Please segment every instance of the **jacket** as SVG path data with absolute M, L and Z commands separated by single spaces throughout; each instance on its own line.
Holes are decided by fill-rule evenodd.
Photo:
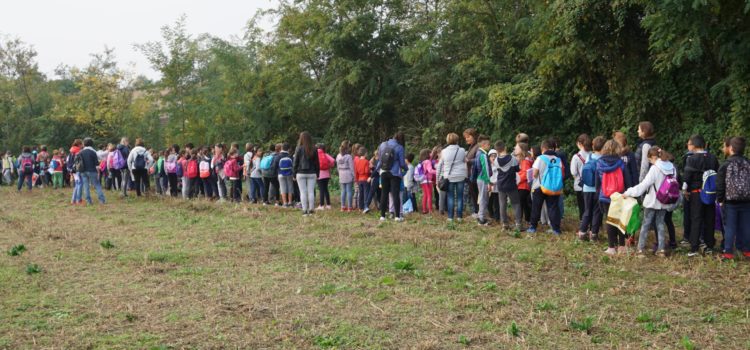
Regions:
M 398 177 L 402 177 L 408 168 L 405 161 L 404 154 L 404 147 L 398 143 L 395 139 L 391 139 L 383 143 L 382 142 L 378 148 L 378 160 L 375 168 L 379 171 L 381 168 L 381 162 L 383 158 L 383 153 L 386 147 L 391 147 L 394 151 L 394 158 L 393 163 L 390 170 L 391 175 Z
M 518 160 L 511 155 L 506 155 L 504 156 L 500 156 L 494 161 L 498 164 L 497 178 L 497 182 L 496 184 L 499 192 L 510 192 L 515 191 L 518 189 L 516 181 L 517 174 L 520 170 L 520 166 Z
M 338 154 L 336 158 L 336 164 L 338 169 L 339 179 L 339 183 L 353 183 L 355 178 L 354 173 L 354 162 L 352 156 L 348 154 Z
M 98 164 L 99 164 L 98 157 L 95 150 L 91 147 L 86 147 L 78 153 L 82 159 L 83 163 L 83 171 L 88 173 L 91 172 L 97 172 Z
M 727 168 L 731 163 L 750 162 L 746 157 L 739 155 L 732 155 L 727 159 L 725 163 L 720 166 L 716 179 L 717 193 L 717 199 L 719 203 L 737 204 L 742 202 L 738 201 L 734 201 L 726 200 L 726 186 Z
M 492 171 L 490 166 L 487 152 L 480 148 L 475 159 L 474 164 L 474 168 L 472 171 L 472 176 L 475 177 L 474 182 L 480 180 L 486 183 L 490 183 L 490 178 L 492 175 Z
M 293 159 L 293 172 L 296 174 L 316 174 L 316 180 L 320 173 L 320 168 L 317 150 L 313 150 L 311 158 L 305 154 L 304 148 L 300 146 L 295 151 Z
M 601 190 L 602 182 L 602 177 L 604 173 L 609 173 L 613 171 L 617 168 L 621 168 L 623 175 L 624 184 L 624 188 L 626 189 L 632 186 L 632 180 L 630 177 L 630 173 L 625 169 L 625 165 L 621 157 L 612 155 L 606 155 L 608 156 L 603 156 L 597 161 L 596 180 L 596 191 L 598 194 Z M 609 198 L 603 198 L 602 201 L 608 203 L 609 203 Z
M 648 161 L 648 152 L 652 146 L 654 146 L 656 143 L 654 139 L 643 139 L 637 146 L 635 154 L 636 163 L 639 170 L 639 181 L 643 181 L 649 170 L 650 164 Z
M 136 158 L 140 155 L 144 155 L 145 165 L 145 169 L 149 169 L 153 164 L 154 160 L 150 153 L 142 146 L 136 146 L 129 152 L 129 156 L 127 158 L 127 166 L 131 171 L 135 170 L 135 162 Z
M 719 165 L 717 158 L 713 154 L 703 151 L 699 152 L 696 152 L 686 158 L 684 169 L 684 177 L 683 190 L 686 190 L 690 192 L 700 190 L 703 184 L 703 173 L 708 170 L 718 171 Z
M 628 173 L 627 177 L 632 181 L 632 185 L 638 184 L 639 180 L 639 170 L 634 152 L 629 152 L 621 156 L 625 167 L 624 171 Z
M 450 182 L 456 183 L 465 181 L 468 175 L 468 171 L 466 158 L 467 154 L 466 150 L 456 145 L 449 145 L 441 151 L 440 160 L 437 166 L 438 180 L 445 178 Z
M 574 191 L 578 192 L 583 190 L 582 186 L 580 186 L 579 181 L 582 175 L 582 169 L 586 162 L 587 162 L 591 152 L 585 151 L 580 151 L 571 158 L 570 165 L 570 173 L 574 181 L 573 184 Z
M 623 195 L 630 197 L 639 197 L 645 194 L 643 201 L 643 207 L 656 210 L 670 210 L 674 208 L 675 204 L 664 204 L 657 200 L 656 195 L 660 187 L 667 175 L 673 175 L 676 180 L 677 175 L 677 171 L 671 162 L 666 162 L 658 160 L 655 165 L 650 168 L 645 178 L 638 185 L 628 188 Z
M 530 191 L 531 188 L 528 177 L 528 171 L 532 168 L 533 164 L 533 160 L 530 158 L 526 158 L 520 162 L 520 169 L 518 173 L 519 177 L 518 189 L 523 190 Z
M 364 157 L 357 157 L 355 161 L 355 178 L 356 182 L 365 182 L 369 180 L 371 173 L 370 168 L 370 164 L 369 160 Z

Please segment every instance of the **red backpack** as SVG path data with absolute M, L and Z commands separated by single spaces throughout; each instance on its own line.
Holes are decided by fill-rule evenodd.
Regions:
M 199 173 L 198 168 L 198 164 L 197 160 L 193 159 L 189 159 L 187 165 L 187 169 L 186 174 L 188 178 L 194 178 L 198 177 Z
M 622 167 L 617 167 L 616 169 L 610 172 L 602 174 L 601 191 L 600 195 L 600 199 L 605 199 L 608 201 L 611 195 L 615 193 L 623 193 L 625 189 L 624 177 Z
M 329 157 L 326 153 L 319 149 L 318 151 L 319 167 L 321 171 L 329 170 L 333 165 L 333 161 L 331 157 Z

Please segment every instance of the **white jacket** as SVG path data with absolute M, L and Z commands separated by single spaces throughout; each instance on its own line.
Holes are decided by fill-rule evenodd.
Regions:
M 130 171 L 134 170 L 135 165 L 134 163 L 138 155 L 143 154 L 146 162 L 146 169 L 149 169 L 153 165 L 154 161 L 153 157 L 151 155 L 144 147 L 140 146 L 136 146 L 130 151 L 127 161 L 127 166 Z
M 651 166 L 645 178 L 637 185 L 628 189 L 624 194 L 625 195 L 631 197 L 639 197 L 645 193 L 645 196 L 643 200 L 643 207 L 646 208 L 658 210 L 672 210 L 675 208 L 675 204 L 664 204 L 657 200 L 656 193 L 667 175 L 677 176 L 676 170 L 671 162 L 658 160 L 655 165 Z M 648 158 L 642 161 L 648 162 Z
M 438 181 L 443 178 L 448 178 L 449 182 L 463 182 L 467 177 L 468 171 L 466 161 L 466 151 L 462 148 L 456 145 L 449 145 L 441 151 L 440 160 L 436 167 Z

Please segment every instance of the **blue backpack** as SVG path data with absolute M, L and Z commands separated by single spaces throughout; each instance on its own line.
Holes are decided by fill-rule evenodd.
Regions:
M 180 162 L 178 162 L 176 163 L 175 172 L 176 176 L 182 178 L 184 174 L 183 173 L 183 168 Z
M 591 187 L 595 187 L 596 177 L 596 161 L 592 160 L 591 154 L 588 158 L 582 167 L 581 176 L 581 183 L 586 186 Z
M 260 169 L 263 170 L 270 170 L 270 169 L 272 165 L 274 156 L 271 154 L 264 156 L 261 160 L 260 165 Z
M 292 158 L 291 158 L 287 155 L 286 155 L 279 160 L 279 175 L 284 176 L 292 176 L 293 174 L 293 163 Z
M 716 171 L 712 170 L 706 170 L 703 174 L 703 180 L 702 187 L 700 193 L 700 197 L 702 202 L 707 205 L 710 205 L 715 203 L 717 199 L 717 190 L 716 179 L 717 175 Z
M 559 158 L 555 156 L 550 157 L 550 156 L 543 155 L 540 157 L 546 165 L 546 171 L 542 174 L 540 183 L 542 192 L 546 195 L 551 196 L 558 196 L 562 194 L 563 186 L 563 169 Z

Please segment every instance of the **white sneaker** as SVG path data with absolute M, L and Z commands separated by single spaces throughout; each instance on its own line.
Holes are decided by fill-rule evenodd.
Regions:
M 379 220 L 381 222 L 385 222 L 386 220 L 386 218 L 381 216 Z
M 404 220 L 404 218 L 402 217 L 396 217 L 394 220 L 397 222 L 403 222 Z

